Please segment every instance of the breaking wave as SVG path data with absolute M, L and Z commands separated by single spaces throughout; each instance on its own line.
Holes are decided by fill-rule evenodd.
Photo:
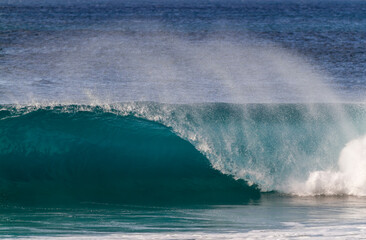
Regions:
M 364 123 L 366 116 L 365 106 L 360 104 L 230 104 L 217 103 L 197 104 L 166 104 L 150 102 L 134 102 L 94 106 L 90 105 L 25 106 L 3 105 L 0 112 L 0 192 L 2 202 L 53 203 L 84 202 L 109 202 L 133 204 L 144 203 L 210 203 L 214 204 L 229 203 L 243 203 L 260 197 L 260 192 L 275 192 L 298 195 L 366 195 L 366 180 L 365 137 L 366 127 Z

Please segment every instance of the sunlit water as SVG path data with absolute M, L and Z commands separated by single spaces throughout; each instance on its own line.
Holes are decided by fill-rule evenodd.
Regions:
M 268 239 L 305 238 L 309 237 L 327 239 L 362 238 L 366 235 L 365 223 L 366 207 L 364 199 L 351 197 L 329 198 L 294 198 L 264 195 L 262 199 L 246 205 L 198 206 L 181 206 L 165 207 L 102 205 L 85 204 L 85 206 L 74 208 L 40 208 L 18 207 L 2 207 L 2 213 L 0 214 L 1 232 L 3 238 L 26 238 L 31 237 L 37 239 L 244 239 Z

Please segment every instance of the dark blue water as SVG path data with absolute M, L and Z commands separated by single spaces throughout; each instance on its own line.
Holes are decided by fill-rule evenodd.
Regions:
M 366 157 L 365 122 L 366 63 L 366 1 L 201 1 L 57 1 L 16 1 L 0 0 L 0 238 L 22 238 L 47 239 L 58 237 L 69 239 L 252 239 L 317 238 L 361 238 L 365 235 Z

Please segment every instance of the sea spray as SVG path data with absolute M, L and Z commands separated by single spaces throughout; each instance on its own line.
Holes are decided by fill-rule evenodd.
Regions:
M 165 32 L 163 27 L 159 35 L 146 32 L 138 34 L 130 31 L 89 33 L 62 32 L 63 36 L 57 42 L 39 38 L 24 43 L 21 47 L 7 51 L 1 60 L 5 63 L 0 67 L 0 78 L 4 81 L 13 81 L 14 83 L 0 98 L 0 103 L 20 104 L 56 102 L 60 104 L 93 104 L 94 100 L 101 104 L 110 104 L 114 102 L 150 101 L 169 103 L 191 103 L 214 102 L 245 103 L 318 103 L 340 102 L 338 98 L 334 95 L 328 84 L 329 76 L 311 65 L 309 60 L 294 51 L 287 50 L 274 43 L 266 41 L 258 41 L 254 38 L 240 38 L 216 34 L 198 38 L 187 35 L 179 35 Z M 140 22 L 141 28 L 152 26 L 150 22 Z M 18 58 L 22 58 L 22 64 L 11 64 Z

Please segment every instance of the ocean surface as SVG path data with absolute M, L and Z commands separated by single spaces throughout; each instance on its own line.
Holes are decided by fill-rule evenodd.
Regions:
M 206 0 L 154 0 L 122 1 L 0 0 L 0 239 L 317 239 L 366 239 L 366 1 L 338 1 Z

